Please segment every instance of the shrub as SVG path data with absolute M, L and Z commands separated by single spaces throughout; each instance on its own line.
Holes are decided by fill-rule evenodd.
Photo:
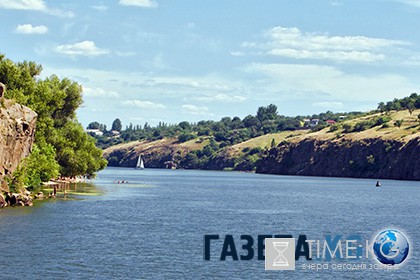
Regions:
M 374 122 L 371 120 L 366 120 L 368 121 L 363 121 L 356 123 L 353 129 L 353 132 L 360 132 L 370 128 L 374 126 Z
M 341 127 L 341 125 L 339 124 L 333 124 L 335 125 L 331 125 L 329 131 L 332 132 L 339 130 Z
M 248 154 L 251 155 L 257 154 L 263 150 L 261 147 L 255 147 L 251 149 Z
M 193 139 L 195 138 L 195 135 L 190 133 L 184 133 L 178 136 L 178 142 L 182 143 Z
M 391 122 L 391 117 L 387 116 L 380 116 L 375 119 L 375 123 L 374 126 L 377 126 L 388 123 L 390 120 Z
M 347 124 L 347 123 L 343 125 L 343 132 L 346 133 L 350 133 L 353 129 L 352 125 L 351 124 Z
M 326 127 L 328 126 L 325 124 L 319 124 L 315 126 L 312 130 L 314 132 L 320 131 L 321 130 L 325 128 Z

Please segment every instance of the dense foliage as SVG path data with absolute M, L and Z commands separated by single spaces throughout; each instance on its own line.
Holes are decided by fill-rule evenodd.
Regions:
M 400 99 L 395 98 L 393 101 L 385 102 L 387 103 L 381 102 L 378 105 L 378 110 L 382 112 L 385 112 L 393 110 L 402 110 L 406 109 L 409 110 L 410 114 L 416 109 L 420 109 L 420 96 L 416 93 L 412 93 L 410 96 Z
M 36 186 L 42 181 L 46 181 L 59 175 L 64 176 L 73 176 L 82 175 L 93 176 L 95 172 L 106 166 L 106 160 L 102 158 L 101 151 L 95 147 L 95 140 L 84 132 L 83 128 L 76 120 L 76 110 L 82 103 L 82 86 L 68 79 L 61 79 L 54 75 L 41 80 L 39 76 L 42 70 L 42 66 L 35 63 L 27 61 L 16 63 L 0 55 L 0 81 L 7 85 L 6 97 L 30 108 L 38 114 L 34 148 L 32 153 L 22 164 L 17 173 L 24 178 L 24 183 L 30 186 Z
M 326 126 L 325 121 L 330 120 L 338 121 L 340 117 L 344 116 L 349 119 L 363 114 L 359 112 L 343 113 L 334 113 L 330 111 L 323 113 L 310 116 L 304 116 L 290 117 L 278 114 L 276 105 L 272 104 L 259 107 L 255 116 L 249 115 L 242 119 L 238 117 L 224 117 L 219 121 L 201 121 L 194 123 L 183 121 L 178 124 L 169 124 L 161 122 L 156 126 L 152 127 L 146 122 L 143 126 L 130 124 L 120 131 L 121 133 L 119 137 L 106 130 L 106 125 L 94 121 L 88 125 L 88 129 L 94 128 L 99 129 L 103 132 L 103 135 L 98 135 L 92 134 L 97 140 L 97 145 L 102 148 L 106 148 L 120 143 L 141 140 L 157 140 L 165 138 L 177 138 L 179 142 L 184 142 L 198 137 L 211 136 L 219 144 L 219 148 L 233 145 L 262 135 L 284 131 L 291 131 L 304 128 L 303 119 L 319 119 L 320 123 L 317 130 Z M 116 119 L 112 126 L 117 122 L 119 129 L 120 120 Z

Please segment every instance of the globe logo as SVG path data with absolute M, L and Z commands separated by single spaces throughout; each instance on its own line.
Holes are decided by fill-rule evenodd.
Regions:
M 374 241 L 373 248 L 374 253 L 379 262 L 386 265 L 396 265 L 400 264 L 407 258 L 409 251 L 409 244 L 407 239 L 404 234 L 397 230 L 393 229 L 391 230 L 385 230 L 379 233 L 376 237 Z

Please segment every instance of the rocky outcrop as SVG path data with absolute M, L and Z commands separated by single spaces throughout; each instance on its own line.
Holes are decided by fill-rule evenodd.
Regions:
M 7 205 L 7 203 L 4 196 L 2 196 L 4 195 L 0 193 L 0 208 L 6 207 Z
M 420 138 L 415 123 L 410 126 L 411 132 L 406 129 L 392 128 L 386 131 L 382 130 L 364 131 L 360 133 L 338 134 L 334 135 L 330 133 L 311 133 L 301 134 L 294 137 L 285 137 L 281 144 L 267 151 L 262 147 L 249 147 L 245 145 L 226 147 L 217 151 L 210 156 L 204 154 L 203 146 L 199 146 L 199 139 L 185 143 L 178 143 L 173 139 L 164 139 L 153 141 L 132 142 L 108 148 L 104 153 L 110 166 L 135 167 L 139 155 L 141 154 L 147 168 L 164 168 L 220 170 L 254 171 L 257 164 L 256 173 L 317 176 L 400 179 L 411 180 L 420 180 Z M 193 151 L 202 150 L 200 155 Z M 375 133 L 382 136 L 371 136 Z
M 11 206 L 33 206 L 33 198 L 31 197 L 31 193 L 26 191 L 27 192 L 21 193 L 7 193 L 5 199 L 6 206 L 7 204 Z
M 400 142 L 396 140 L 368 139 L 353 140 L 349 139 L 326 140 L 304 139 L 303 141 L 291 143 L 284 143 L 266 153 L 257 165 L 257 173 L 292 175 L 345 177 L 374 178 L 416 180 L 420 180 L 420 138 L 418 137 L 406 142 Z
M 37 115 L 34 111 L 24 106 L 17 104 L 12 101 L 1 98 L 0 101 L 0 154 L 0 187 L 5 188 L 3 181 L 4 176 L 12 173 L 17 167 L 20 161 L 30 153 L 34 139 L 35 130 Z

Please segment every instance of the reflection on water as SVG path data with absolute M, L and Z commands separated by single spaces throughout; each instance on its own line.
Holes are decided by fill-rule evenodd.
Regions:
M 250 261 L 219 261 L 222 242 L 214 242 L 211 261 L 203 261 L 203 238 L 204 234 L 234 235 L 240 253 L 240 235 L 249 234 L 255 237 L 260 234 L 305 234 L 310 238 L 321 238 L 328 234 L 341 234 L 345 236 L 357 233 L 369 238 L 382 228 L 393 227 L 403 230 L 414 244 L 420 237 L 417 220 L 420 210 L 420 182 L 382 180 L 382 188 L 374 188 L 375 180 L 357 179 L 276 176 L 231 172 L 107 168 L 90 184 L 70 185 L 68 199 L 51 199 L 37 202 L 34 207 L 23 207 L 0 210 L 0 279 L 7 279 L 170 279 L 270 279 L 287 278 L 296 279 L 387 278 L 420 279 L 420 255 L 415 246 L 410 260 L 403 269 L 396 271 L 329 271 L 319 272 L 298 270 L 280 272 L 264 271 L 264 263 L 255 259 Z M 122 179 L 129 184 L 118 184 Z M 298 261 L 295 266 L 301 265 L 303 261 Z

